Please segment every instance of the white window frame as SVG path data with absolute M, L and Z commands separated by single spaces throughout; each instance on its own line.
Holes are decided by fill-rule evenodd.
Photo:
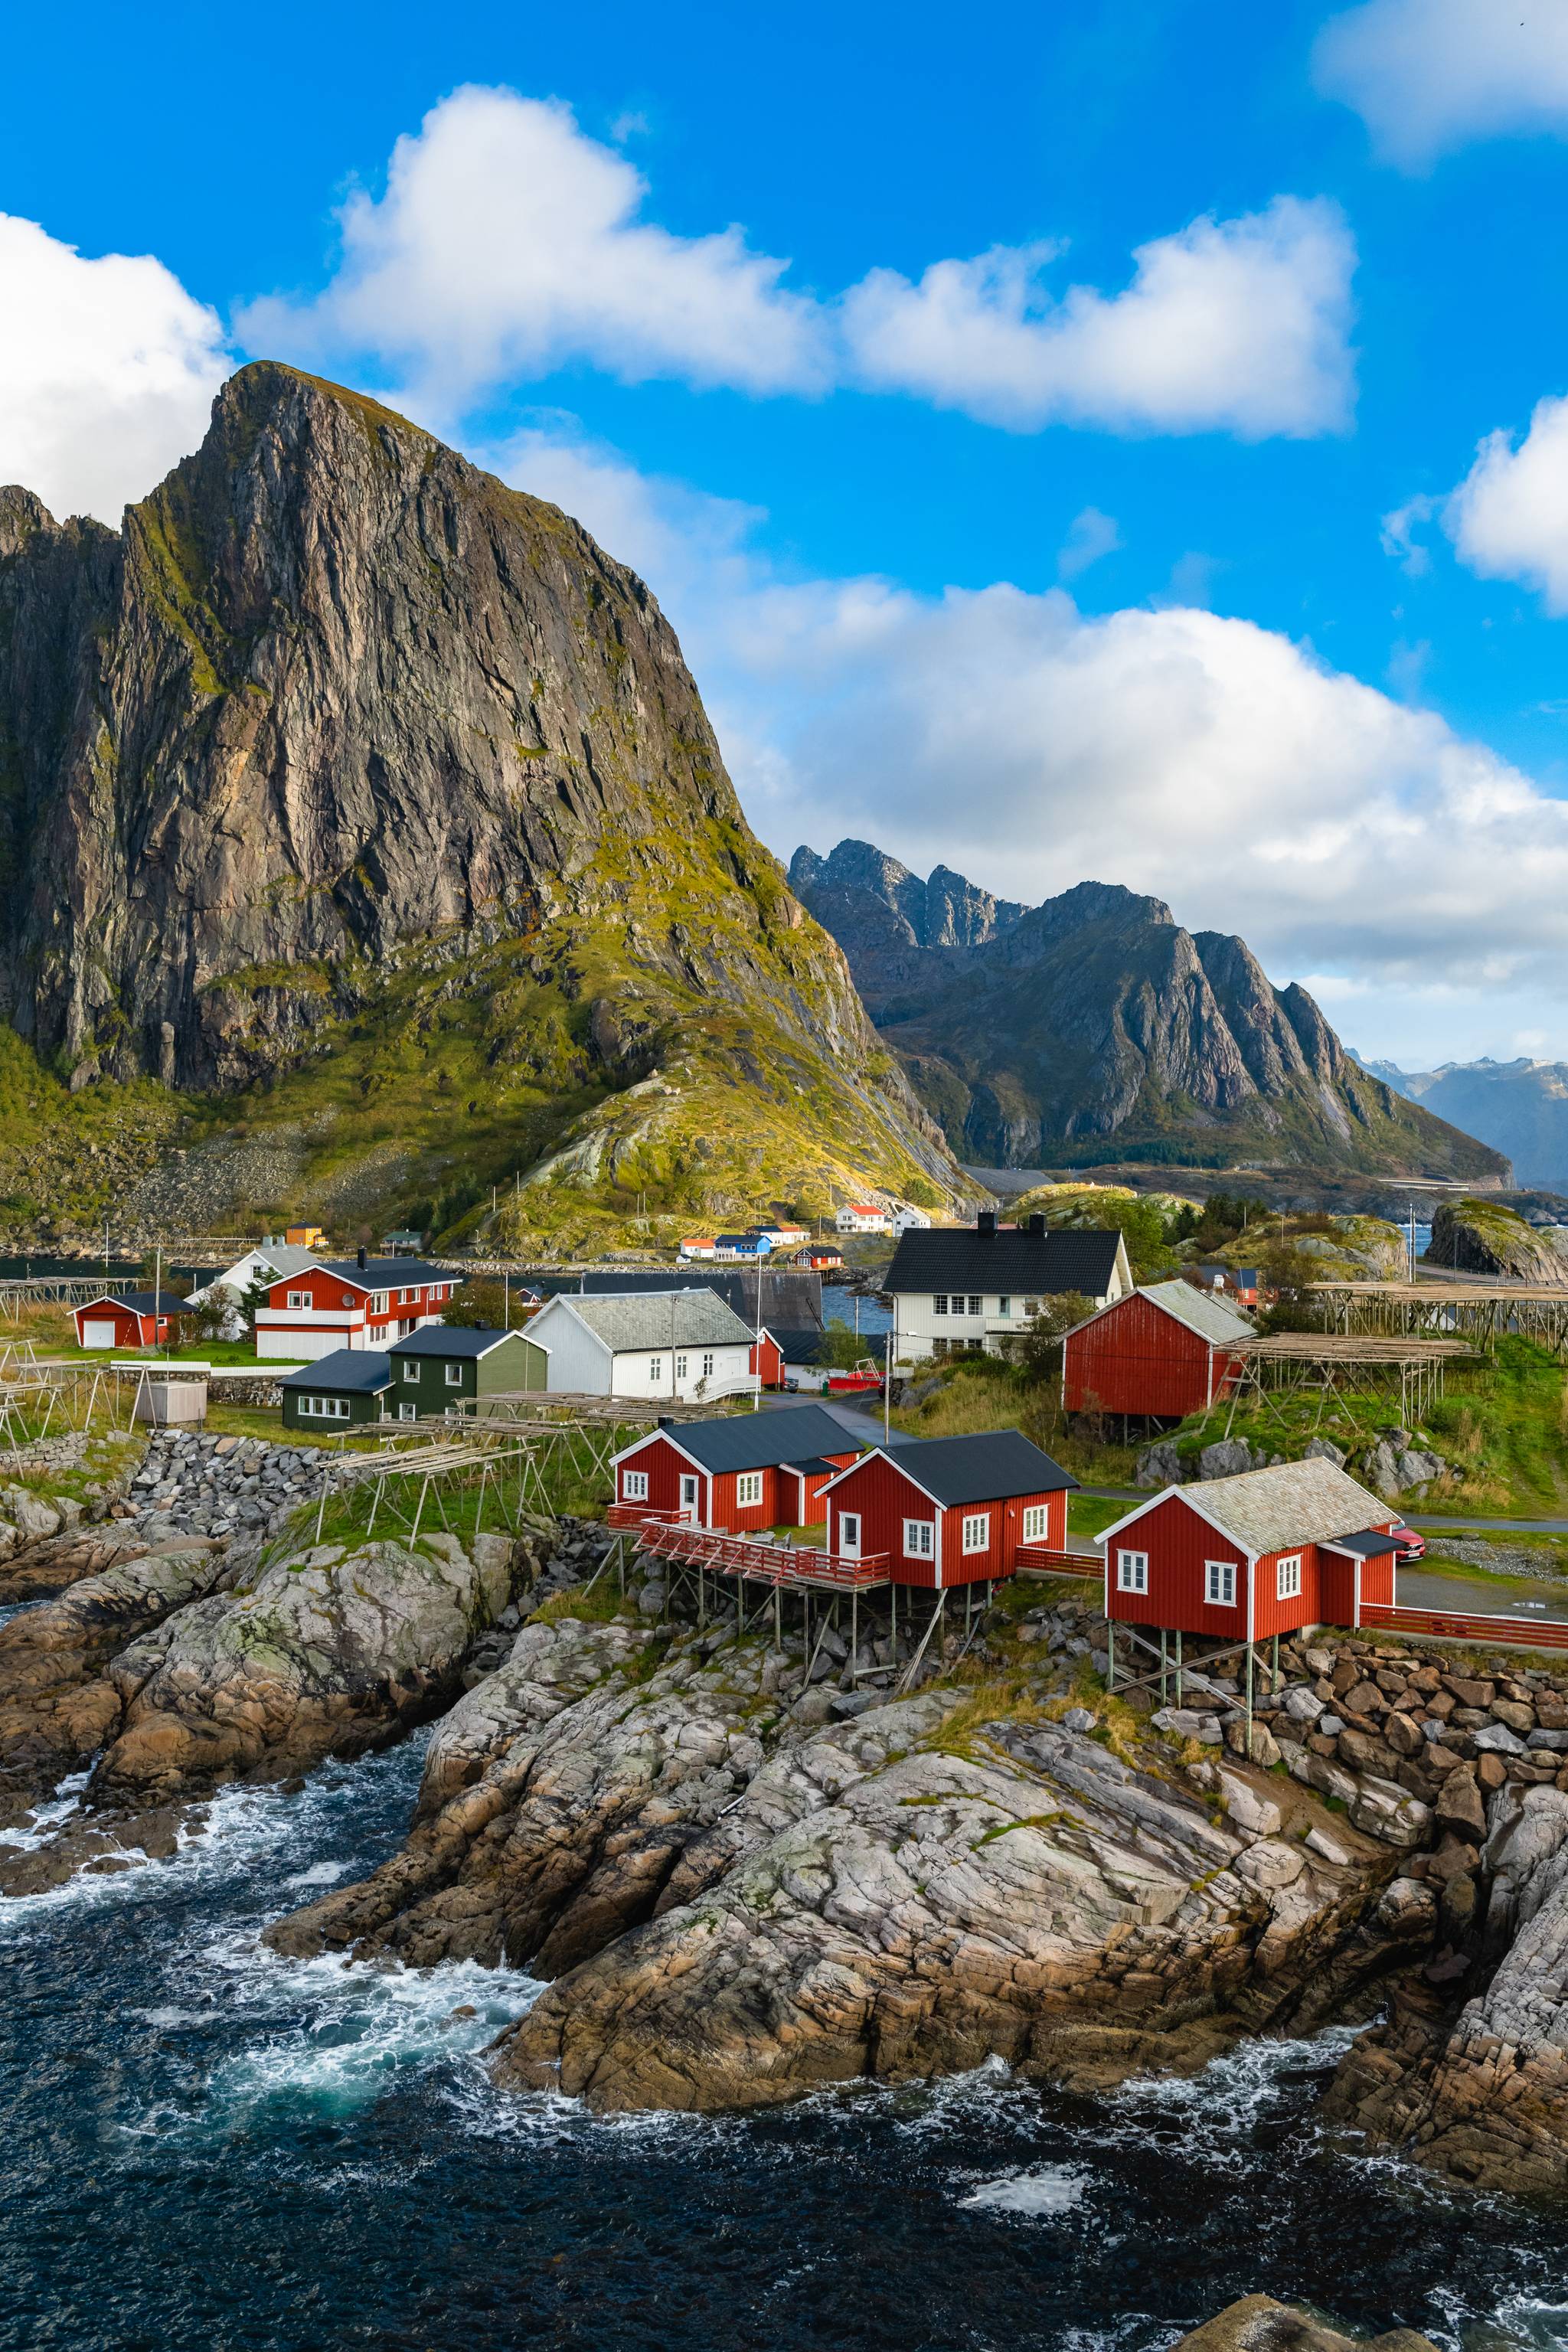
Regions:
M 314 1305 L 313 1294 L 309 1291 L 291 1291 L 287 1292 L 287 1312 L 304 1312 L 312 1311 Z
M 663 1355 L 657 1355 L 650 1358 L 648 1374 L 651 1382 L 663 1382 Z
M 736 1493 L 737 1507 L 747 1508 L 760 1507 L 763 1500 L 763 1474 L 759 1470 L 737 1474 Z
M 989 1549 L 991 1538 L 991 1512 L 987 1511 L 967 1515 L 963 1517 L 961 1549 L 964 1555 L 977 1554 Z
M 906 1558 L 922 1559 L 934 1559 L 934 1524 L 931 1520 L 906 1517 L 903 1522 L 903 1551 Z
M 705 1380 L 710 1379 L 714 1376 L 715 1360 L 711 1353 L 704 1353 L 702 1360 L 702 1367 L 701 1377 Z
M 1119 1548 L 1117 1555 L 1117 1591 L 1146 1597 L 1149 1588 L 1149 1557 L 1146 1552 Z
M 648 1495 L 648 1473 L 645 1470 L 624 1470 L 622 1474 L 622 1485 L 623 1499 L 628 1501 L 642 1501 L 647 1499 Z
M 1227 1560 L 1208 1560 L 1205 1562 L 1205 1606 L 1234 1608 L 1237 1604 L 1237 1563 Z
M 685 1380 L 688 1376 L 689 1358 L 685 1353 L 679 1353 L 675 1359 L 675 1377 L 678 1381 Z
M 935 1294 L 932 1297 L 932 1317 L 946 1317 L 949 1310 L 949 1294 Z
M 447 1360 L 445 1364 L 445 1384 L 448 1387 L 460 1388 L 462 1384 L 462 1366 L 460 1360 Z
M 1045 1542 L 1048 1534 L 1048 1505 L 1029 1505 L 1024 1508 L 1022 1540 L 1026 1543 Z
M 349 1401 L 342 1397 L 319 1393 L 301 1396 L 300 1409 L 301 1416 L 311 1417 L 346 1419 L 350 1417 Z
M 420 1359 L 410 1356 L 403 1358 L 403 1377 L 405 1381 L 416 1383 L 420 1381 L 421 1371 Z
M 383 1290 L 372 1294 L 368 1311 L 376 1315 L 384 1315 L 390 1311 L 390 1292 Z
M 1291 1555 L 1278 1560 L 1276 1571 L 1276 1598 L 1280 1601 L 1300 1598 L 1301 1591 L 1301 1575 L 1302 1562 L 1300 1555 Z
M 416 1421 L 418 1417 L 417 1404 L 411 1402 L 400 1402 L 397 1410 L 397 1418 L 401 1421 Z
M 970 1317 L 979 1317 L 983 1315 L 984 1302 L 983 1295 L 969 1294 L 967 1312 Z
M 1011 1318 L 1012 1304 L 1011 1295 L 999 1295 L 997 1304 L 997 1318 Z

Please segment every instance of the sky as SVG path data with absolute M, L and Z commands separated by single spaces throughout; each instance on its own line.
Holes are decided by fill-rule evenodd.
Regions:
M 1413 1068 L 1480 1055 L 1568 1055 L 1568 1 L 1040 0 L 961 16 L 925 5 L 638 7 L 274 5 L 267 19 L 174 5 L 139 13 L 87 1 L 10 24 L 12 102 L 0 140 L 0 478 L 111 522 L 201 438 L 215 387 L 246 358 L 278 357 L 375 393 L 521 488 L 560 502 L 647 580 L 682 637 L 752 824 L 776 852 L 868 838 L 922 873 L 942 861 L 1006 897 L 1039 899 L 1089 877 L 1152 893 L 1188 926 L 1240 932 L 1277 982 L 1304 982 L 1351 1044 Z

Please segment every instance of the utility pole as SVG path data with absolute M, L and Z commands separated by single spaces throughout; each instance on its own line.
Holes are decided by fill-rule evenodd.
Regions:
M 887 1337 L 887 1350 L 884 1362 L 884 1444 L 889 1444 L 890 1436 L 890 1388 L 893 1367 L 897 1352 L 897 1307 L 895 1298 L 893 1324 Z

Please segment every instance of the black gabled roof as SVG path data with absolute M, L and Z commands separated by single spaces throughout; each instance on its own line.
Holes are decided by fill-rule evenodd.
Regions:
M 392 1373 L 388 1354 L 380 1351 L 339 1349 L 282 1378 L 279 1387 L 313 1392 L 375 1394 L 392 1386 Z
M 883 1286 L 888 1292 L 925 1295 L 945 1292 L 1047 1296 L 1077 1291 L 1092 1298 L 1104 1297 L 1112 1286 L 1121 1230 L 1002 1230 L 987 1234 L 973 1227 L 912 1229 L 901 1234 Z
M 815 1363 L 826 1336 L 824 1330 L 812 1327 L 798 1328 L 764 1326 L 764 1331 L 777 1343 L 784 1362 L 796 1365 Z
M 1016 1430 L 1001 1430 L 972 1435 L 916 1441 L 889 1457 L 938 1503 L 950 1507 L 1030 1494 L 1077 1488 L 1079 1482 Z
M 710 1421 L 677 1423 L 662 1433 L 710 1473 L 726 1474 L 815 1460 L 826 1454 L 842 1455 L 858 1451 L 859 1442 L 818 1405 L 802 1405 Z
M 139 1316 L 156 1316 L 165 1318 L 183 1311 L 192 1312 L 186 1297 L 165 1291 L 155 1294 L 151 1289 L 120 1292 L 105 1291 L 88 1302 L 83 1311 L 90 1312 L 92 1307 L 110 1304 Z
M 506 1330 L 499 1328 L 448 1326 L 426 1326 L 394 1343 L 390 1352 L 399 1355 L 416 1355 L 454 1360 L 480 1358 L 508 1339 L 523 1339 L 527 1335 L 522 1329 Z
M 415 1257 L 393 1256 L 368 1259 L 363 1267 L 356 1260 L 315 1260 L 319 1270 L 364 1289 L 407 1287 L 458 1278 L 455 1271 Z

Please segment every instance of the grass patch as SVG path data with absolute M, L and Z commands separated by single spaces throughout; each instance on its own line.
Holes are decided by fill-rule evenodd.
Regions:
M 597 1623 L 609 1623 L 624 1614 L 635 1614 L 635 1605 L 624 1597 L 609 1574 L 602 1574 L 589 1591 L 586 1583 L 552 1595 L 530 1615 L 530 1622 L 552 1625 L 568 1619 Z

